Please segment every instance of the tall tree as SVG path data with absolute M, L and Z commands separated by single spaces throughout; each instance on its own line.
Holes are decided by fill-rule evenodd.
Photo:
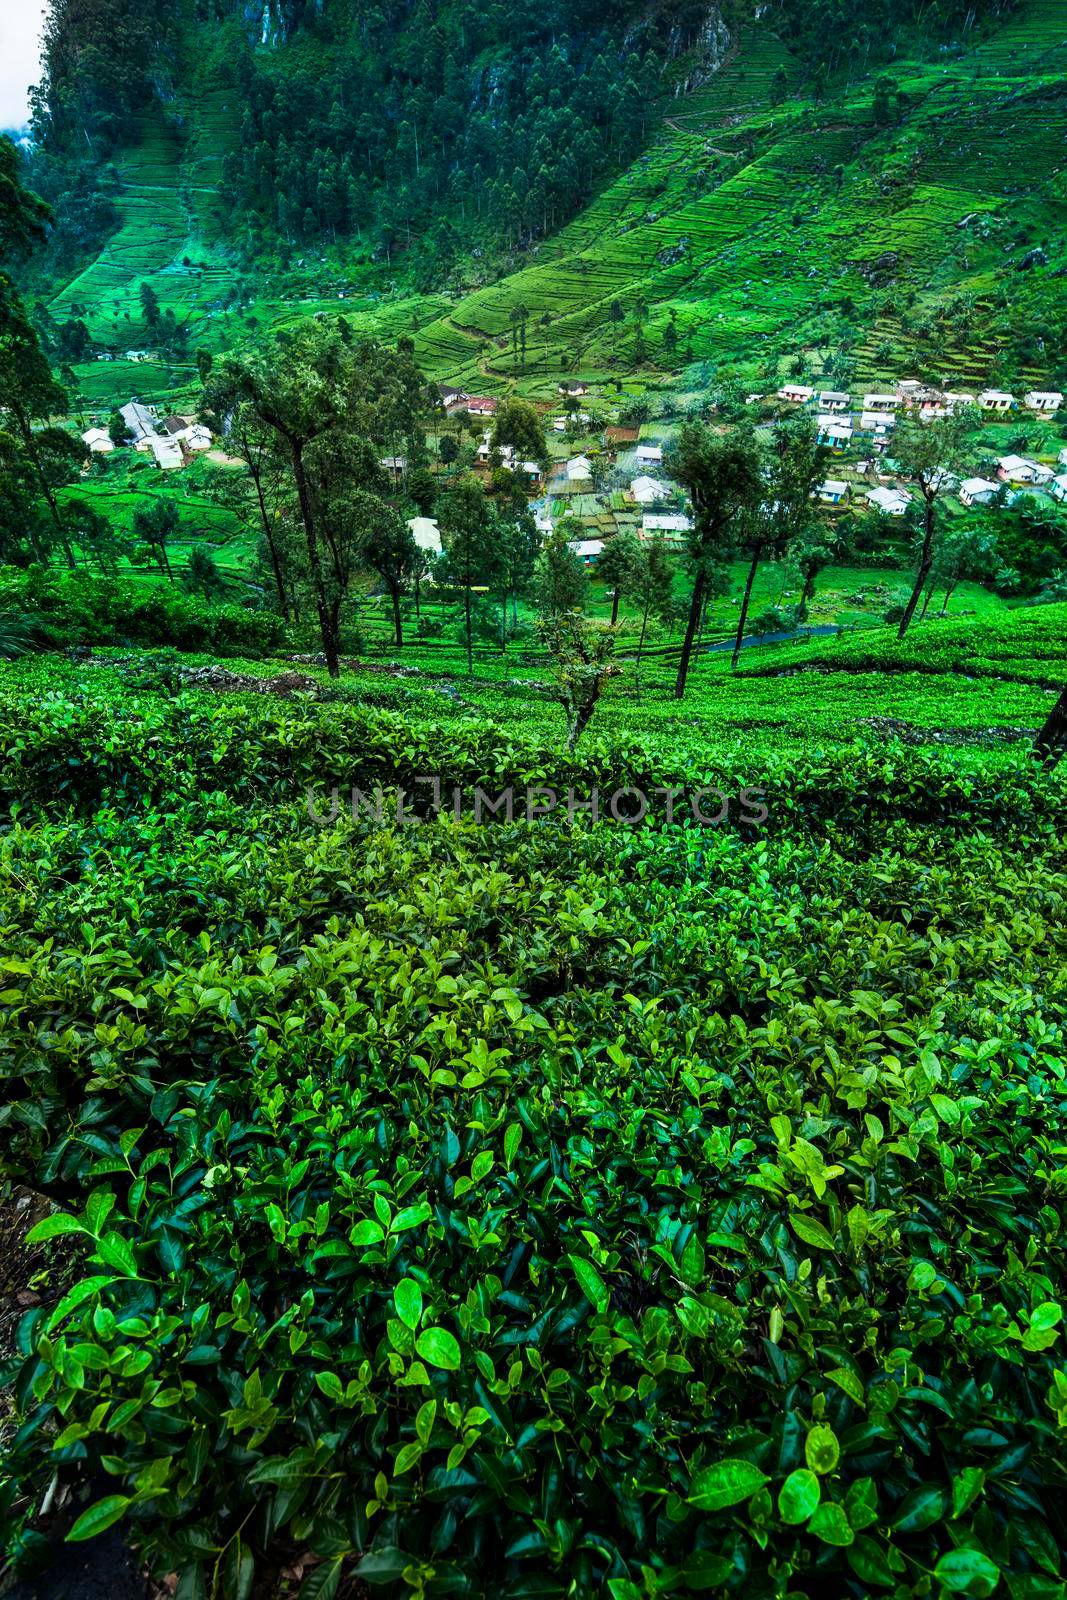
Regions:
M 367 526 L 362 548 L 365 561 L 381 578 L 391 599 L 394 628 L 394 641 L 398 650 L 403 647 L 403 639 L 400 600 L 404 585 L 411 579 L 420 552 L 410 528 L 393 508 L 374 496 L 366 495 L 363 512 Z
M 741 520 L 757 505 L 764 491 L 759 448 L 753 434 L 742 427 L 726 435 L 712 433 L 705 425 L 688 421 L 681 430 L 670 461 L 673 475 L 688 491 L 693 507 L 693 527 L 687 539 L 694 577 L 687 624 L 674 685 L 674 697 L 680 699 L 684 697 L 690 661 L 703 609 L 709 567 L 726 555 L 736 541 Z
M 762 491 L 749 502 L 740 519 L 740 544 L 749 560 L 731 659 L 731 668 L 736 670 L 742 649 L 753 587 L 759 564 L 767 555 L 780 555 L 792 544 L 798 544 L 812 534 L 816 519 L 813 494 L 825 468 L 826 452 L 818 443 L 814 427 L 805 419 L 783 425 L 775 434 L 773 446 L 765 471 Z
M 320 483 L 337 484 L 329 466 L 348 441 L 362 439 L 387 448 L 411 431 L 421 403 L 422 380 L 409 354 L 367 341 L 351 342 L 317 324 L 305 324 L 293 334 L 278 337 L 266 350 L 217 362 L 205 387 L 205 407 L 224 420 L 242 402 L 259 424 L 272 431 L 287 454 L 305 536 L 309 572 L 326 666 L 331 678 L 339 675 L 339 609 L 351 565 L 343 515 L 332 532 L 321 493 L 317 498 L 311 459 L 317 455 Z
M 470 475 L 459 479 L 442 494 L 438 509 L 438 518 L 445 544 L 445 558 L 441 568 L 446 581 L 462 587 L 464 597 L 465 638 L 468 674 L 473 675 L 472 594 L 476 586 L 488 585 L 493 575 L 497 556 L 496 547 L 497 528 L 495 514 L 478 479 Z
M 632 533 L 623 530 L 605 543 L 597 565 L 597 575 L 604 583 L 611 596 L 611 610 L 610 623 L 613 627 L 617 623 L 620 600 L 631 593 L 644 577 L 646 569 L 642 542 Z
M 898 626 L 898 640 L 905 637 L 930 576 L 934 561 L 937 532 L 936 504 L 938 499 L 953 483 L 950 471 L 960 452 L 970 421 L 966 413 L 961 411 L 951 416 L 925 423 L 909 418 L 902 419 L 894 433 L 893 458 L 899 471 L 919 492 L 922 502 L 922 535 L 912 590 Z

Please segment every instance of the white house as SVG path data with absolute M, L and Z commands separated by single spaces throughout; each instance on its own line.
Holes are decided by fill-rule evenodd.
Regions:
M 1030 409 L 1041 412 L 1056 412 L 1063 403 L 1063 393 L 1056 391 L 1029 391 L 1024 397 L 1024 404 Z
M 998 475 L 1001 480 L 1010 482 L 1040 484 L 1048 482 L 1053 476 L 1051 469 L 1030 459 L 1014 454 L 1010 454 L 998 459 Z
M 157 431 L 157 413 L 153 408 L 132 400 L 120 408 L 120 413 L 126 425 L 127 431 L 138 444 L 155 436 Z
M 669 498 L 671 490 L 665 484 L 649 476 L 639 476 L 632 481 L 630 487 L 630 493 L 633 500 L 639 504 L 654 504 Z
M 922 423 L 946 416 L 950 409 L 947 396 L 928 398 L 921 402 L 919 414 Z
M 821 391 L 818 396 L 819 404 L 825 412 L 838 412 L 847 411 L 850 406 L 850 396 L 846 393 L 834 391 Z
M 823 503 L 837 505 L 848 499 L 849 487 L 847 482 L 843 480 L 827 480 L 818 486 L 816 492 L 819 500 Z
M 91 453 L 105 454 L 110 453 L 115 449 L 115 445 L 107 430 L 100 428 L 91 428 L 81 435 L 83 442 Z
M 151 449 L 157 465 L 162 470 L 180 469 L 184 463 L 180 445 L 172 439 L 154 436 L 151 441 Z
M 443 547 L 438 524 L 433 518 L 417 516 L 408 520 L 407 526 L 411 532 L 417 547 L 433 556 L 441 555 Z
M 604 549 L 604 539 L 584 539 L 570 542 L 568 547 L 582 562 L 586 566 L 593 566 Z
M 852 442 L 853 430 L 850 423 L 829 416 L 819 418 L 817 441 L 820 445 L 828 446 L 834 453 L 840 453 Z
M 174 437 L 190 451 L 196 452 L 208 449 L 212 443 L 212 433 L 205 425 L 198 423 L 193 423 L 179 432 Z
M 813 387 L 790 383 L 786 383 L 777 392 L 779 398 L 786 401 L 799 404 L 805 403 L 813 397 L 814 393 Z
M 976 405 L 975 396 L 968 392 L 952 392 L 946 391 L 943 397 L 945 408 L 950 413 Z
M 898 517 L 904 515 L 910 503 L 910 498 L 904 491 L 882 487 L 867 492 L 867 502 L 886 516 Z
M 498 402 L 495 398 L 475 396 L 468 396 L 467 401 L 467 411 L 470 416 L 494 416 L 498 408 Z
M 589 393 L 589 386 L 581 380 L 568 380 L 558 385 L 558 392 L 569 397 L 581 397 Z
M 565 433 L 573 421 L 583 427 L 588 426 L 592 420 L 590 414 L 585 412 L 576 412 L 569 415 L 554 418 L 552 425 L 555 432 Z
M 1049 491 L 1056 500 L 1062 502 L 1067 501 L 1067 472 L 1053 477 L 1048 487 Z
M 576 482 L 592 479 L 592 468 L 591 463 L 586 455 L 579 455 L 569 460 L 566 464 L 566 477 L 569 482 Z
M 655 541 L 674 546 L 681 546 L 684 542 L 684 537 L 692 528 L 691 518 L 683 514 L 647 513 L 643 517 L 639 536 L 642 541 Z
M 886 413 L 898 409 L 902 403 L 901 398 L 898 394 L 871 393 L 864 396 L 862 408 L 864 412 Z
M 635 455 L 637 466 L 661 465 L 663 460 L 663 452 L 662 447 L 654 445 L 643 445 L 639 444 L 636 448 Z
M 873 433 L 878 436 L 885 436 L 895 425 L 895 418 L 892 414 L 874 411 L 866 411 L 861 414 L 859 426 L 860 431 Z
M 1013 408 L 1014 402 L 1013 396 L 1008 392 L 990 389 L 979 394 L 977 403 L 981 409 L 1000 413 L 1008 411 Z
M 960 484 L 959 497 L 964 506 L 987 505 L 992 501 L 998 492 L 998 487 L 996 483 L 982 477 L 978 476 L 966 479 Z

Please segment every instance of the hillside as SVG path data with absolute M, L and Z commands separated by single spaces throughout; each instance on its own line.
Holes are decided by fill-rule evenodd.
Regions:
M 573 373 L 627 392 L 666 382 L 680 391 L 704 390 L 723 366 L 753 384 L 789 370 L 872 387 L 906 373 L 973 389 L 991 382 L 1024 387 L 1062 377 L 1063 300 L 1057 275 L 1065 264 L 1064 136 L 1067 131 L 1067 54 L 1056 0 L 1030 0 L 977 47 L 895 61 L 888 100 L 875 105 L 882 66 L 812 103 L 808 72 L 764 22 L 735 22 L 724 58 L 702 87 L 672 99 L 642 154 L 563 229 L 501 261 L 479 288 L 480 263 L 469 256 L 453 263 L 447 276 L 470 287 L 411 293 L 402 251 L 388 266 L 357 246 L 302 250 L 284 270 L 268 259 L 241 263 L 227 239 L 215 189 L 239 131 L 226 91 L 214 89 L 137 120 L 138 141 L 117 153 L 119 227 L 94 261 L 50 297 L 49 310 L 57 320 L 83 314 L 93 340 L 113 354 L 144 343 L 139 296 L 145 281 L 185 328 L 185 354 L 132 366 L 121 360 L 74 365 L 83 404 L 97 408 L 135 391 L 148 399 L 190 397 L 197 388 L 192 349 L 223 350 L 310 315 L 343 313 L 352 324 L 390 339 L 412 332 L 418 358 L 431 375 L 491 393 L 550 395 L 559 376 Z M 512 316 L 527 312 L 525 361 L 520 372 L 512 350 Z

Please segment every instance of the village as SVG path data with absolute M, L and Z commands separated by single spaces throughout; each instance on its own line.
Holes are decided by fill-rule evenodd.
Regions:
M 669 477 L 669 449 L 678 419 L 671 417 L 630 425 L 598 421 L 591 385 L 572 379 L 558 385 L 564 409 L 544 408 L 549 452 L 548 464 L 518 459 L 510 446 L 493 447 L 491 428 L 502 401 L 444 385 L 438 391 L 445 417 L 480 426 L 473 466 L 481 473 L 500 466 L 524 475 L 538 527 L 545 538 L 562 522 L 574 531 L 570 546 L 587 567 L 595 568 L 607 541 L 620 531 L 681 551 L 693 523 L 684 493 Z M 938 390 L 913 379 L 900 379 L 893 388 L 861 395 L 787 382 L 772 395 L 748 394 L 745 404 L 756 411 L 757 427 L 772 427 L 790 415 L 811 415 L 819 443 L 834 457 L 834 469 L 817 488 L 818 500 L 830 516 L 850 510 L 874 512 L 888 519 L 906 519 L 916 498 L 894 470 L 891 440 L 898 418 L 909 413 L 925 423 L 963 411 L 973 412 L 979 428 L 994 422 L 1006 435 L 1014 424 L 1056 420 L 1064 401 L 1059 390 L 1030 390 L 1019 401 L 1008 391 L 991 388 L 976 394 Z M 1067 502 L 1067 445 L 1050 462 L 1005 449 L 1002 453 L 976 445 L 973 472 L 943 473 L 938 490 L 961 509 L 1010 507 L 1020 493 L 1035 493 Z M 416 536 L 427 548 L 440 550 L 440 536 L 432 519 L 418 518 Z

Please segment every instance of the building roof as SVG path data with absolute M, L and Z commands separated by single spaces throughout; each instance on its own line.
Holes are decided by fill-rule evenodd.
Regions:
M 1028 405 L 1032 405 L 1042 401 L 1053 401 L 1061 405 L 1064 396 L 1058 391 L 1034 391 L 1027 392 L 1024 398 Z
M 432 554 L 440 554 L 443 548 L 439 527 L 436 520 L 421 516 L 410 518 L 407 524 L 419 549 Z
M 993 389 L 989 389 L 982 392 L 978 398 L 979 404 L 986 402 L 992 403 L 997 402 L 1013 402 L 1013 397 L 1010 393 Z
M 643 475 L 636 478 L 631 482 L 630 491 L 634 499 L 641 503 L 651 503 L 668 497 L 670 492 L 666 485 L 652 477 Z
M 902 509 L 910 503 L 910 497 L 902 491 L 881 486 L 867 492 L 868 501 L 886 511 Z
M 138 440 L 156 435 L 157 429 L 156 416 L 153 409 L 131 399 L 128 403 L 120 408 L 120 413 L 127 426 L 128 431 Z
M 687 532 L 692 528 L 692 520 L 687 516 L 680 513 L 645 513 L 642 518 L 642 528 L 646 531 L 668 531 Z
M 573 553 L 581 557 L 599 555 L 604 547 L 604 539 L 594 539 L 571 540 L 568 547 Z
M 177 442 L 169 438 L 154 436 L 151 442 L 151 447 L 157 466 L 164 469 L 177 468 L 183 466 L 183 459 L 180 447 Z
M 876 393 L 869 393 L 864 396 L 863 403 L 864 409 L 879 405 L 899 405 L 899 398 L 898 394 Z
M 960 493 L 973 496 L 982 492 L 997 493 L 999 488 L 998 484 L 980 476 L 964 479 L 960 486 Z
M 1016 472 L 1022 469 L 1034 470 L 1037 464 L 1016 454 L 1010 454 L 998 459 L 998 465 L 1001 470 L 1009 473 Z
M 663 456 L 662 446 L 638 443 L 636 450 L 637 459 L 652 463 L 662 462 Z
M 820 494 L 835 495 L 842 495 L 846 493 L 848 488 L 847 482 L 843 480 L 826 480 L 819 485 L 817 491 Z

